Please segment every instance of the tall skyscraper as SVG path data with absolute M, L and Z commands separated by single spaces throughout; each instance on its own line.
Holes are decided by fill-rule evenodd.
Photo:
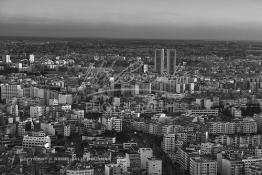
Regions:
M 156 49 L 155 51 L 154 66 L 154 70 L 158 73 L 163 73 L 164 71 L 164 49 Z
M 176 68 L 176 50 L 174 49 L 167 49 L 167 73 L 169 74 L 173 74 L 175 72 Z
M 176 50 L 174 49 L 167 49 L 166 52 L 166 58 L 165 55 L 165 50 L 163 49 L 157 49 L 155 50 L 154 67 L 156 72 L 159 73 L 163 73 L 165 71 L 169 74 L 173 74 L 175 72 L 176 68 Z

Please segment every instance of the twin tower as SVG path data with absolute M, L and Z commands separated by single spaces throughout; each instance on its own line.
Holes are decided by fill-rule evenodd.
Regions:
M 164 72 L 167 72 L 169 74 L 173 74 L 176 70 L 176 50 L 174 49 L 166 49 L 166 51 L 165 53 L 165 49 L 155 49 L 154 66 L 155 73 L 156 72 L 160 74 Z M 166 54 L 166 58 L 165 56 Z

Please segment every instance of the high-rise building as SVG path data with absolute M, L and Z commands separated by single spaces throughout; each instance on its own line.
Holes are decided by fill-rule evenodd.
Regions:
M 163 73 L 164 71 L 164 49 L 156 49 L 155 51 L 154 66 L 154 70 L 158 73 Z
M 165 55 L 165 49 L 156 49 L 155 52 L 154 64 L 154 68 L 157 73 L 163 73 L 165 71 L 169 74 L 173 74 L 176 70 L 176 50 L 174 49 L 167 49 L 166 52 L 166 58 Z
M 174 49 L 167 49 L 167 73 L 169 74 L 173 74 L 176 70 L 176 50 Z

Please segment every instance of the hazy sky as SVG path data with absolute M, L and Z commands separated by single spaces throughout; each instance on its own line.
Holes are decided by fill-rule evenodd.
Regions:
M 72 37 L 106 37 L 129 38 L 152 38 L 175 39 L 229 39 L 262 40 L 262 0 L 0 0 L 0 36 L 31 36 Z

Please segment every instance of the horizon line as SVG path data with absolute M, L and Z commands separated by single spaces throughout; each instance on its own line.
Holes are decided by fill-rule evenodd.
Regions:
M 78 36 L 38 36 L 34 35 L 30 36 L 23 35 L 25 36 L 19 35 L 10 35 L 6 36 L 0 35 L 0 39 L 7 38 L 18 38 L 23 39 L 21 38 L 39 39 L 55 39 L 59 40 L 82 39 L 88 39 L 92 40 L 92 39 L 96 40 L 100 39 L 107 40 L 152 40 L 171 41 L 229 41 L 236 42 L 234 41 L 247 42 L 262 42 L 262 40 L 261 39 L 255 40 L 237 39 L 227 39 L 229 40 L 221 39 L 215 39 L 217 38 L 209 39 L 204 39 L 198 38 L 200 39 L 192 38 L 193 39 L 185 38 L 186 39 L 180 38 L 173 38 L 169 39 L 165 38 L 151 38 L 147 37 L 143 38 L 143 37 L 138 38 L 130 37 L 112 37 L 108 36 L 98 37 L 82 36 L 84 37 Z

